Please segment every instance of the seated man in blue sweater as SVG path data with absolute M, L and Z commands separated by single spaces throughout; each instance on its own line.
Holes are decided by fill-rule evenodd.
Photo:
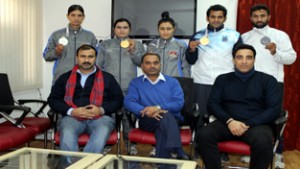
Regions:
M 273 133 L 270 124 L 279 116 L 281 108 L 279 89 L 275 78 L 262 72 L 255 71 L 254 66 L 256 51 L 252 46 L 245 44 L 236 47 L 233 51 L 233 61 L 235 68 L 234 72 L 221 75 L 217 78 L 213 86 L 208 103 L 208 109 L 211 114 L 215 116 L 217 120 L 198 130 L 196 137 L 196 140 L 199 145 L 199 151 L 203 159 L 207 169 L 214 169 L 221 168 L 220 156 L 217 145 L 218 141 L 233 140 L 242 140 L 249 144 L 251 148 L 251 154 L 250 169 L 267 169 L 273 156 L 272 149 Z
M 132 80 L 129 85 L 128 92 L 124 100 L 124 107 L 135 114 L 139 120 L 139 128 L 150 132 L 154 132 L 156 140 L 156 157 L 163 158 L 170 158 L 172 153 L 176 153 L 178 158 L 184 159 L 188 159 L 187 155 L 183 152 L 181 141 L 178 123 L 183 120 L 180 111 L 184 104 L 184 97 L 182 89 L 178 81 L 171 77 L 160 73 L 161 67 L 160 56 L 157 54 L 147 53 L 141 57 L 141 67 L 144 73 L 145 74 Z

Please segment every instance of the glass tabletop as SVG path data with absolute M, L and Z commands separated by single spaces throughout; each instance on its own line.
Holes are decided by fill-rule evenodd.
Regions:
M 59 168 L 77 169 L 86 168 L 93 163 L 100 159 L 104 155 L 100 154 L 97 154 L 77 152 L 71 152 L 56 150 L 41 149 L 31 148 L 24 148 L 17 150 L 1 156 L 0 159 L 0 168 L 3 169 L 61 169 Z
M 130 156 L 122 156 L 110 155 L 106 155 L 100 160 L 92 164 L 92 165 L 86 168 L 91 169 L 195 169 L 197 164 L 195 161 L 178 160 L 172 159 L 168 159 L 150 158 L 146 157 Z

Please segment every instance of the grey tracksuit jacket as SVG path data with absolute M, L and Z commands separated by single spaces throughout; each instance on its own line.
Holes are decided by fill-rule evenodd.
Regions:
M 161 58 L 161 72 L 166 75 L 173 76 L 179 76 L 190 77 L 190 66 L 187 62 L 185 58 L 185 51 L 187 47 L 187 46 L 184 41 L 173 38 L 166 40 L 159 38 L 155 39 L 148 43 L 147 48 L 147 52 L 150 52 L 159 54 Z
M 99 51 L 97 59 L 97 65 L 101 67 L 104 70 L 112 74 L 118 82 L 120 84 L 122 91 L 126 93 L 128 88 L 128 86 L 131 80 L 137 76 L 137 66 L 140 66 L 141 62 L 141 58 L 145 51 L 144 47 L 142 43 L 138 41 L 136 41 L 135 50 L 131 52 L 129 52 L 127 48 L 123 48 L 120 46 L 121 40 L 121 39 L 115 37 L 111 39 L 105 40 L 99 44 Z
M 60 29 L 52 33 L 48 40 L 48 42 L 46 48 L 44 49 L 43 56 L 46 61 L 55 61 L 53 69 L 53 83 L 57 80 L 60 75 L 72 69 L 73 67 L 76 63 L 76 52 L 77 48 L 81 46 L 83 44 L 89 44 L 93 46 L 97 49 L 98 47 L 97 39 L 96 39 L 95 35 L 91 32 L 81 28 L 77 31 L 73 30 L 69 25 L 68 28 L 66 28 Z M 61 56 L 57 56 L 55 50 L 56 45 L 58 44 L 59 40 L 62 36 L 68 39 L 68 43 L 64 48 L 62 53 Z

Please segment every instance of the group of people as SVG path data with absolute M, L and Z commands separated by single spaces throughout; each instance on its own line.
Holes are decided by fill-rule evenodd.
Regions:
M 82 28 L 81 24 L 85 17 L 83 8 L 79 5 L 73 5 L 69 7 L 67 15 L 69 22 L 66 28 L 55 31 L 50 37 L 44 52 L 45 61 L 55 61 L 53 71 L 53 85 L 48 100 L 50 107 L 63 115 L 59 125 L 61 136 L 60 149 L 70 151 L 78 151 L 77 137 L 84 132 L 90 134 L 90 139 L 83 151 L 87 152 L 102 153 L 107 139 L 114 128 L 115 121 L 112 117 L 113 113 L 120 111 L 125 114 L 133 113 L 138 119 L 140 129 L 155 133 L 156 145 L 152 152 L 158 158 L 170 158 L 172 153 L 177 154 L 178 159 L 188 159 L 181 145 L 179 129 L 179 123 L 184 120 L 180 112 L 184 102 L 183 92 L 179 83 L 173 76 L 193 77 L 194 84 L 195 101 L 198 105 L 200 114 L 197 126 L 196 141 L 196 150 L 201 156 L 207 169 L 221 168 L 220 154 L 217 148 L 217 142 L 221 140 L 236 139 L 246 141 L 251 147 L 251 155 L 250 168 L 267 168 L 272 158 L 272 141 L 273 135 L 270 124 L 279 114 L 282 108 L 283 99 L 284 65 L 292 64 L 296 58 L 296 53 L 287 34 L 282 31 L 269 27 L 270 12 L 267 6 L 259 4 L 252 7 L 250 13 L 253 29 L 242 35 L 238 32 L 224 26 L 227 14 L 226 8 L 220 5 L 213 5 L 207 10 L 206 17 L 208 24 L 206 28 L 197 32 L 191 37 L 188 45 L 183 41 L 175 38 L 176 22 L 170 17 L 168 12 L 163 12 L 157 26 L 159 37 L 148 43 L 146 47 L 139 41 L 130 38 L 131 22 L 125 18 L 117 19 L 114 23 L 113 28 L 114 34 L 112 38 L 98 43 L 93 33 Z M 130 127 L 126 114 L 122 119 L 124 140 L 127 148 Z M 203 114 L 212 114 L 216 120 L 206 125 L 202 119 Z M 128 152 L 133 155 L 138 154 L 134 143 Z M 144 74 L 137 78 L 137 67 L 141 67 Z

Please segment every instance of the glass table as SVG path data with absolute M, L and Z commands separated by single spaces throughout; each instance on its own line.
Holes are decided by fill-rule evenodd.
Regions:
M 33 148 L 22 148 L 15 151 L 0 156 L 0 168 L 3 169 L 63 169 L 67 168 L 68 169 L 82 169 L 86 168 L 91 165 L 102 157 L 104 156 L 101 154 L 97 154 L 78 152 L 71 152 L 56 150 L 41 149 Z
M 198 164 L 194 161 L 179 160 L 171 159 L 147 158 L 149 157 L 128 156 L 105 155 L 105 156 L 98 161 L 87 167 L 87 169 L 195 169 L 197 165 Z

